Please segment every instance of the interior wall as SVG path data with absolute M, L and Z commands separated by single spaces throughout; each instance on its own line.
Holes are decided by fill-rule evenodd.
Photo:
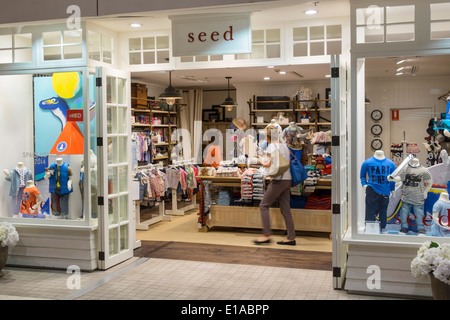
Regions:
M 371 148 L 370 143 L 374 137 L 370 130 L 374 122 L 371 118 L 370 115 L 373 110 L 378 109 L 383 112 L 383 117 L 379 122 L 383 129 L 383 133 L 379 136 L 383 143 L 383 150 L 386 156 L 390 157 L 390 147 L 391 143 L 399 143 L 402 137 L 391 141 L 391 134 L 390 130 L 391 122 L 391 109 L 406 109 L 431 107 L 434 116 L 440 118 L 440 114 L 446 111 L 446 104 L 442 101 L 438 100 L 439 95 L 445 93 L 450 89 L 450 77 L 446 78 L 435 78 L 423 79 L 419 78 L 382 79 L 366 79 L 366 97 L 370 99 L 371 103 L 366 106 L 366 149 L 365 147 L 366 158 L 373 156 L 374 150 Z M 424 138 L 428 136 L 426 132 L 428 121 L 431 119 L 424 119 L 424 126 L 416 129 L 422 131 Z M 396 121 L 396 125 L 402 126 L 401 118 L 400 121 Z M 426 140 L 411 142 L 422 143 Z
M 31 169 L 34 176 L 34 157 L 33 134 L 33 114 L 32 110 L 33 102 L 33 80 L 32 75 L 7 75 L 5 76 L 0 76 L 0 130 L 1 134 L 0 147 L 2 154 L 0 158 L 0 166 L 2 178 L 0 181 L 0 207 L 3 211 L 0 215 L 5 216 L 12 216 L 11 211 L 11 198 L 9 195 L 11 183 L 5 180 L 4 169 L 10 170 L 16 167 L 17 162 L 23 162 L 27 168 Z

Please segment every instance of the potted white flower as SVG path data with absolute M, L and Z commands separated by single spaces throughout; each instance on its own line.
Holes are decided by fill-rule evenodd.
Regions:
M 11 223 L 5 222 L 1 222 L 0 225 L 0 277 L 4 276 L 2 270 L 6 264 L 8 256 L 8 248 L 16 245 L 19 240 L 19 235 L 15 227 Z
M 432 241 L 426 241 L 419 249 L 416 257 L 411 261 L 411 273 L 417 278 L 425 278 L 430 277 L 433 296 L 434 299 L 443 300 L 450 300 L 450 243 L 439 244 Z

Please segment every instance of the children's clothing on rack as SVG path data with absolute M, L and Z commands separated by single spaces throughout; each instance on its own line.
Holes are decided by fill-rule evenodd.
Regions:
M 141 169 L 136 173 L 136 177 L 140 183 L 140 192 L 139 196 L 140 200 L 153 201 L 162 201 L 164 198 L 166 189 L 165 184 L 166 177 L 164 172 L 160 170 L 154 168 L 152 169 Z
M 133 143 L 132 144 L 133 160 L 139 162 L 144 162 L 149 163 L 151 158 L 151 153 L 153 156 L 156 151 L 150 135 L 150 133 L 138 132 L 140 133 L 134 132 L 132 135 L 132 139 Z
M 253 190 L 253 199 L 256 200 L 262 200 L 262 199 L 264 195 L 265 185 L 266 171 L 264 168 L 260 168 L 254 172 L 252 178 Z

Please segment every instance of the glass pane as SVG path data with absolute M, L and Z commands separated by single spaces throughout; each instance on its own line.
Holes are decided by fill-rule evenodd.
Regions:
M 293 40 L 296 41 L 306 41 L 308 38 L 308 34 L 307 27 L 302 27 L 300 28 L 294 28 L 293 31 Z
M 141 64 L 141 53 L 139 52 L 135 53 L 130 53 L 129 56 L 129 64 L 132 65 Z
M 324 55 L 324 42 L 312 42 L 314 43 L 310 43 L 310 56 L 323 55 Z
M 159 36 L 161 37 L 157 37 L 157 49 L 169 49 L 169 37 L 167 36 Z
M 210 57 L 210 61 L 222 61 L 223 59 L 223 55 L 211 55 Z
M 244 54 L 236 54 L 235 57 L 236 60 L 243 59 L 250 59 L 250 54 L 246 54 L 248 53 Z
M 110 134 L 115 134 L 118 132 L 117 119 L 117 108 L 115 107 L 108 107 L 107 110 L 107 133 Z
M 293 55 L 294 57 L 307 56 L 308 54 L 308 44 L 306 43 L 296 43 L 298 44 L 294 44 L 293 51 Z
M 319 40 L 324 39 L 324 27 L 322 26 L 317 26 L 315 27 L 310 27 L 310 40 Z
M 145 37 L 141 40 L 143 40 L 143 49 L 146 50 L 154 50 L 155 48 L 155 37 Z
M 327 39 L 340 39 L 342 36 L 342 30 L 341 25 L 333 25 L 331 26 L 327 26 L 326 29 L 327 35 Z
M 116 164 L 118 161 L 117 138 L 108 137 L 108 148 L 107 152 L 108 160 L 108 164 Z
M 414 16 L 415 6 L 413 5 L 409 5 L 405 6 L 387 6 L 386 9 L 386 24 L 393 23 L 410 22 L 414 22 L 415 18 Z
M 384 33 L 383 28 L 372 28 L 368 26 L 369 27 L 357 27 L 357 43 L 375 43 L 384 42 Z
M 12 52 L 12 50 L 0 50 L 0 64 L 11 63 L 13 63 Z
M 450 2 L 445 2 L 447 3 L 440 3 L 430 4 L 430 15 L 431 20 L 445 20 L 449 19 L 450 6 Z
M 109 167 L 108 170 L 108 194 L 117 194 L 118 192 L 118 178 L 117 167 Z
M 0 49 L 8 49 L 12 48 L 12 35 L 0 35 Z
M 116 78 L 114 77 L 107 76 L 106 83 L 107 81 L 107 103 L 116 103 Z
M 193 62 L 193 57 L 191 56 L 189 57 L 181 57 L 180 60 L 182 62 Z
M 114 228 L 109 230 L 109 254 L 111 255 L 118 254 L 118 230 L 120 229 L 116 228 Z
M 169 51 L 164 50 L 162 51 L 157 51 L 157 62 L 158 64 L 163 63 L 169 63 Z
M 14 52 L 14 61 L 15 63 L 26 62 L 31 62 L 32 60 L 32 49 L 30 48 L 26 49 L 16 49 Z
M 100 61 L 101 57 L 100 56 L 100 34 L 90 31 L 88 33 L 88 46 L 89 58 L 98 61 Z
M 77 45 L 73 46 L 64 46 L 63 49 L 64 55 L 64 59 L 78 59 L 82 58 L 82 45 Z
M 432 22 L 431 25 L 431 38 L 432 40 L 439 39 L 450 39 L 450 21 L 446 21 L 448 22 Z
M 118 104 L 126 104 L 126 79 L 121 78 L 117 78 L 118 85 L 117 90 L 118 88 Z
M 252 48 L 251 58 L 254 59 L 263 59 L 265 58 L 264 53 L 264 45 L 253 45 Z
M 336 54 L 341 54 L 341 41 L 328 41 L 327 44 L 327 55 Z
M 120 178 L 119 185 L 119 192 L 127 192 L 128 188 L 128 166 L 120 166 L 119 169 L 119 180 Z M 125 156 L 123 156 L 123 157 L 126 162 L 126 149 L 120 149 L 124 151 L 119 154 L 125 154 Z M 126 145 L 126 141 L 125 144 L 123 145 Z M 125 161 L 120 161 L 123 162 Z
M 128 224 L 124 225 L 121 225 L 120 228 L 120 250 L 122 251 L 128 249 L 128 245 L 129 241 L 128 242 L 129 237 L 128 232 Z
M 103 62 L 108 63 L 112 63 L 113 42 L 113 40 L 111 37 L 103 35 L 102 38 L 102 46 L 103 58 Z
M 264 30 L 253 30 L 252 33 L 252 43 L 264 43 Z
M 270 29 L 266 30 L 266 41 L 267 43 L 280 42 L 280 29 Z
M 414 41 L 415 36 L 414 31 L 414 24 L 402 24 L 398 25 L 387 25 L 386 30 L 386 41 L 388 42 L 405 41 Z
M 154 64 L 155 62 L 155 52 L 143 52 L 143 56 L 144 62 L 142 63 L 147 64 Z
M 70 44 L 81 43 L 82 41 L 82 31 L 80 30 L 68 30 L 63 32 L 63 43 L 66 44 Z
M 113 199 L 108 199 L 108 219 L 109 225 L 117 224 L 119 220 L 119 203 L 118 198 L 111 198 Z
M 280 45 L 278 44 L 276 45 L 267 45 L 267 58 L 280 58 L 281 55 L 280 50 Z
M 52 60 L 60 60 L 61 58 L 61 47 L 57 46 L 59 47 L 47 47 L 43 48 L 44 50 L 44 59 L 45 61 Z
M 372 5 L 367 8 L 364 8 L 356 9 L 356 24 L 359 25 L 368 25 L 372 26 L 384 24 L 384 7 L 380 7 L 375 5 Z
M 127 133 L 128 126 L 127 125 L 127 109 L 125 108 L 119 107 L 118 110 L 119 111 L 118 118 L 118 132 L 119 134 L 123 134 Z M 119 145 L 120 150 L 125 150 L 123 149 L 122 149 Z M 126 156 L 126 155 L 127 154 L 123 155 Z
M 16 48 L 31 47 L 32 45 L 32 34 L 17 34 L 15 35 L 14 36 L 14 47 Z
M 46 45 L 56 45 L 61 44 L 61 32 L 57 31 L 55 32 L 44 32 L 43 35 L 43 44 Z
M 196 62 L 203 62 L 208 61 L 208 56 L 196 56 L 195 59 Z
M 129 41 L 129 51 L 132 51 L 141 50 L 141 38 L 130 38 Z
M 120 216 L 120 222 L 127 221 L 129 220 L 128 213 L 128 195 L 122 195 L 124 196 L 120 196 L 120 212 L 119 210 Z

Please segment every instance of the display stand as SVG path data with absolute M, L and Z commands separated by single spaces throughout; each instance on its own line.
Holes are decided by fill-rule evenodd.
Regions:
M 177 190 L 172 188 L 171 187 L 172 202 L 172 206 L 171 210 L 166 210 L 166 214 L 171 215 L 175 215 L 180 216 L 184 215 L 187 211 L 198 208 L 198 204 L 196 202 L 196 195 L 194 194 L 191 201 L 190 200 L 191 204 L 181 207 L 178 206 L 177 194 Z M 182 165 L 191 164 L 193 160 L 174 160 L 172 161 L 173 165 Z
M 261 216 L 259 207 L 239 206 L 227 206 L 211 205 L 210 210 L 207 216 L 206 224 L 206 228 L 199 227 L 199 231 L 203 232 L 215 226 L 220 227 L 255 228 L 260 229 L 262 225 Z M 331 210 L 301 209 L 291 209 L 292 214 L 296 231 L 305 231 L 329 233 L 331 238 L 332 226 L 332 217 Z M 232 187 L 241 187 L 241 177 L 235 177 L 197 176 L 198 179 L 211 181 L 211 186 Z M 271 228 L 285 230 L 284 222 L 279 208 L 270 208 Z M 319 179 L 318 186 L 324 188 L 331 188 L 331 180 L 327 179 Z M 270 178 L 266 178 L 266 183 L 270 183 Z
M 149 226 L 161 221 L 171 221 L 173 217 L 166 215 L 165 210 L 165 201 L 158 202 L 158 210 L 159 214 L 149 219 L 141 221 L 141 212 L 140 207 L 143 201 L 141 200 L 133 200 L 133 208 L 135 216 L 136 226 L 136 230 L 148 230 Z M 137 170 L 141 169 L 154 168 L 160 166 L 158 165 L 148 164 L 150 165 L 142 166 L 138 167 Z

